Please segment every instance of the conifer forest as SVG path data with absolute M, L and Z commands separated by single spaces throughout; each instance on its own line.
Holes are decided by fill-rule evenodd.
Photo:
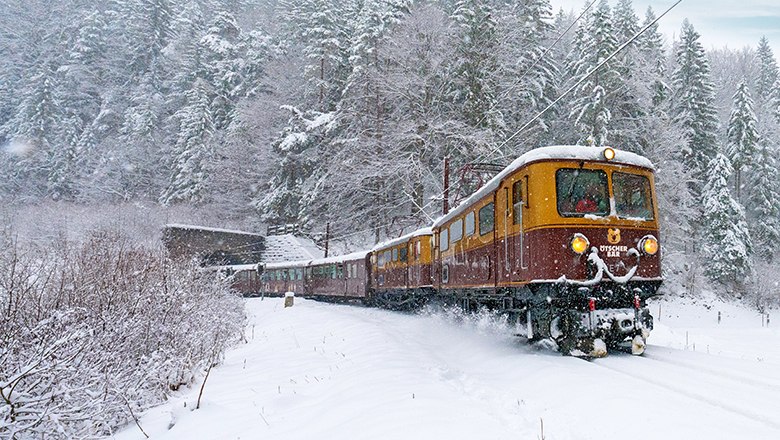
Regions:
M 646 155 L 656 164 L 668 279 L 691 290 L 702 279 L 736 294 L 765 292 L 780 233 L 780 177 L 776 164 L 780 141 L 780 88 L 776 58 L 766 37 L 751 47 L 705 51 L 693 22 L 684 21 L 676 37 L 661 36 L 655 23 L 591 75 L 592 70 L 656 18 L 658 10 L 635 11 L 631 0 L 599 1 L 584 11 L 554 11 L 547 0 L 502 1 L 498 0 L 421 1 L 403 0 L 206 0 L 4 1 L 1 6 L 0 63 L 0 196 L 6 212 L 19 207 L 54 203 L 60 208 L 139 204 L 165 210 L 185 206 L 207 214 L 212 225 L 261 230 L 268 224 L 298 223 L 311 235 L 321 234 L 330 222 L 333 240 L 348 250 L 425 225 L 441 213 L 443 157 L 449 157 L 454 187 L 449 200 L 456 204 L 489 175 L 471 165 L 484 162 L 499 168 L 532 147 L 565 144 L 608 145 Z

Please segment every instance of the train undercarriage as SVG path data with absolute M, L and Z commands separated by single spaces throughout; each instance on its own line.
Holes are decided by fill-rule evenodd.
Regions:
M 520 336 L 531 342 L 554 341 L 561 354 L 587 358 L 604 357 L 610 351 L 618 350 L 640 355 L 644 352 L 646 341 L 653 326 L 653 319 L 645 301 L 656 294 L 661 281 L 632 281 L 625 284 L 604 282 L 592 287 L 584 287 L 564 283 L 537 283 L 515 288 L 503 288 L 496 290 L 454 289 L 438 292 L 432 288 L 373 292 L 368 301 L 368 305 L 397 310 L 412 311 L 432 302 L 459 307 L 468 312 L 474 312 L 484 309 L 506 315 L 509 323 L 518 326 Z

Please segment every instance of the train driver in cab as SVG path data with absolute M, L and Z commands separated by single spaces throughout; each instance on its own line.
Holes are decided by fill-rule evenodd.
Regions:
M 585 182 L 583 193 L 575 207 L 575 212 L 585 214 L 601 213 L 605 211 L 606 206 L 606 202 L 601 185 L 596 181 L 590 180 Z

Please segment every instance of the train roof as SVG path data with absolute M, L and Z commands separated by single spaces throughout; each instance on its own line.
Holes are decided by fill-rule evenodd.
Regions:
M 474 203 L 497 189 L 501 181 L 516 170 L 530 163 L 545 160 L 573 160 L 582 161 L 605 162 L 603 154 L 604 148 L 585 146 L 548 146 L 534 149 L 524 153 L 503 170 L 491 179 L 482 187 L 462 202 L 454 209 L 447 214 L 436 219 L 432 227 L 438 227 L 461 214 Z M 650 160 L 640 155 L 626 151 L 613 148 L 616 157 L 608 162 L 646 168 L 653 170 L 654 166 Z
M 265 264 L 265 269 L 271 269 L 296 268 L 327 264 L 342 263 L 348 261 L 361 260 L 365 258 L 369 251 L 363 250 L 343 255 L 317 259 L 302 260 L 285 262 L 277 262 Z
M 406 242 L 410 239 L 414 237 L 426 235 L 432 235 L 432 227 L 426 227 L 414 231 L 394 239 L 388 240 L 377 244 L 370 250 L 373 251 L 389 248 Z

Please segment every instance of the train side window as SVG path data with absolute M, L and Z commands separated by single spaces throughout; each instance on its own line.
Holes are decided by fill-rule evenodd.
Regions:
M 408 251 L 406 246 L 405 246 L 401 248 L 400 249 L 399 254 L 399 258 L 401 262 L 407 262 L 408 260 Z
M 398 252 L 398 248 L 393 248 L 392 251 L 392 261 L 398 261 L 398 256 L 399 258 Z
M 440 232 L 440 249 L 441 251 L 445 251 L 449 249 L 449 238 L 448 229 L 443 228 Z
M 343 279 L 344 277 L 344 275 L 343 264 L 338 264 L 337 267 L 337 278 L 339 279 Z
M 391 252 L 392 251 L 388 250 L 384 252 L 384 259 L 386 264 L 390 262 L 391 262 Z
M 491 203 L 485 206 L 479 210 L 479 231 L 480 235 L 484 235 L 494 230 L 494 205 L 491 201 Z
M 523 206 L 524 202 L 522 190 L 522 181 L 518 181 L 514 182 L 513 187 L 512 195 L 513 211 L 513 224 L 519 224 L 522 218 L 522 214 L 521 210 Z
M 470 236 L 474 234 L 475 230 L 475 213 L 474 211 L 470 211 L 466 216 L 465 221 L 465 236 Z
M 463 233 L 463 219 L 459 219 L 450 225 L 450 241 L 453 245 L 462 239 Z

